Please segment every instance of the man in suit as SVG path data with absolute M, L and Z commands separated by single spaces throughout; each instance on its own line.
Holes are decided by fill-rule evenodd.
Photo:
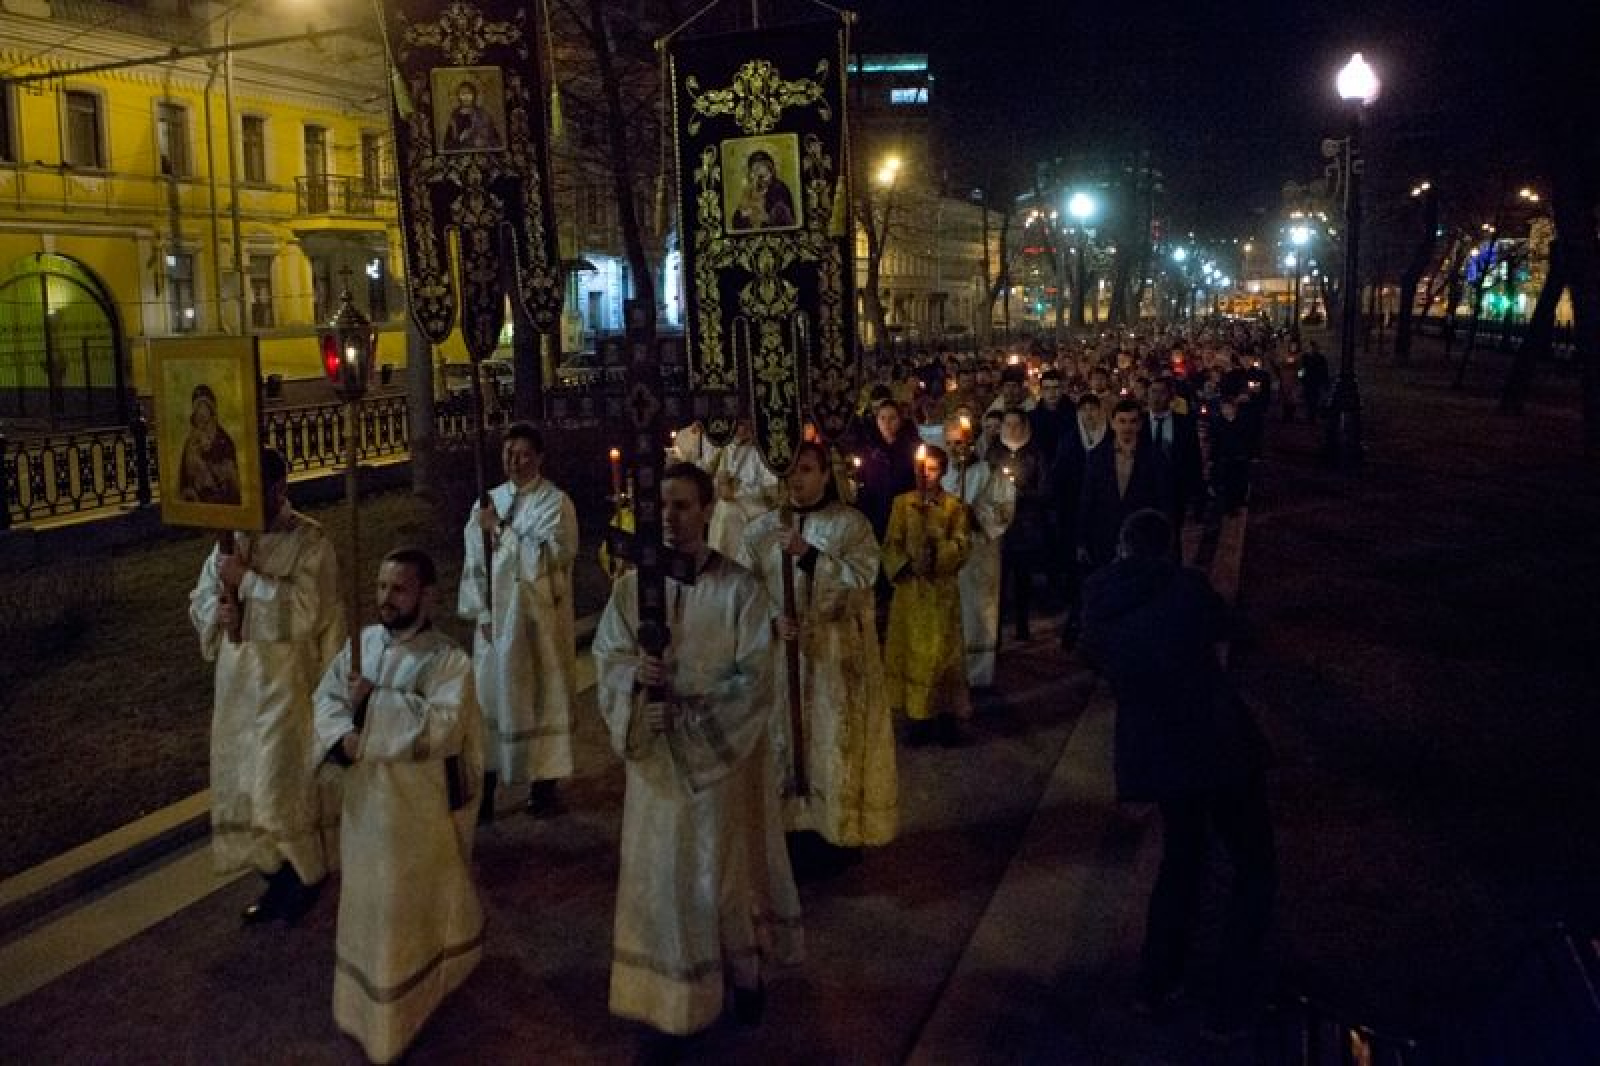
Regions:
M 1147 413 L 1145 434 L 1149 442 L 1167 461 L 1171 483 L 1171 502 L 1163 509 L 1177 531 L 1181 531 L 1184 517 L 1192 507 L 1196 520 L 1202 518 L 1206 497 L 1202 458 L 1197 426 L 1193 415 L 1181 414 L 1173 409 L 1175 386 L 1170 378 L 1165 377 L 1152 381 L 1146 396 Z
M 1079 505 L 1078 541 L 1080 561 L 1095 570 L 1114 561 L 1120 529 L 1127 516 L 1140 509 L 1153 508 L 1168 514 L 1172 498 L 1170 467 L 1158 448 L 1150 444 L 1148 434 L 1142 432 L 1140 406 L 1130 398 L 1117 402 L 1111 414 L 1111 446 L 1099 448 L 1087 463 Z
M 1050 485 L 1059 522 L 1057 533 L 1067 579 L 1064 591 L 1067 608 L 1060 639 L 1065 648 L 1075 643 L 1080 613 L 1079 583 L 1081 567 L 1077 550 L 1079 542 L 1079 505 L 1088 466 L 1093 456 L 1108 446 L 1111 436 L 1108 430 L 1106 412 L 1099 397 L 1085 390 L 1075 403 L 1075 412 L 1059 442 L 1050 471 Z

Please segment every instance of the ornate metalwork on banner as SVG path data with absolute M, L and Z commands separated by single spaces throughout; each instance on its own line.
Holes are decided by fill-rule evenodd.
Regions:
M 445 341 L 455 324 L 458 304 L 463 337 L 473 359 L 484 359 L 496 348 L 504 318 L 507 274 L 501 264 L 509 260 L 512 290 L 540 332 L 557 329 L 562 299 L 562 275 L 550 186 L 544 88 L 538 46 L 536 8 L 514 0 L 391 0 L 381 6 L 391 56 L 406 99 L 396 101 L 396 148 L 410 309 L 419 328 L 434 343 Z M 459 276 L 452 275 L 448 231 L 459 236 Z
M 844 90 L 847 32 L 844 22 L 828 20 L 735 34 L 673 40 L 668 55 L 674 139 L 681 201 L 690 386 L 697 392 L 738 394 L 753 420 L 756 441 L 769 467 L 780 473 L 789 469 L 807 418 L 829 439 L 837 439 L 847 425 L 858 382 Z M 707 420 L 708 433 L 722 442 L 732 433 L 734 420 L 723 413 Z

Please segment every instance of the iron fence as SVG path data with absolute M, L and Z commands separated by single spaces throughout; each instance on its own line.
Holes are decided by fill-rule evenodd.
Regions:
M 140 418 L 134 425 L 26 435 L 10 441 L 0 431 L 0 482 L 5 506 L 0 509 L 0 528 L 153 501 L 159 494 L 156 442 Z M 306 474 L 341 467 L 345 442 L 345 413 L 341 403 L 270 408 L 263 416 L 262 442 L 282 452 L 294 474 Z M 365 401 L 360 412 L 358 456 L 362 461 L 406 459 L 410 453 L 408 400 L 403 396 L 384 396 Z M 435 408 L 436 432 L 442 442 L 470 439 L 475 428 L 469 413 L 438 403 Z M 503 413 L 491 423 L 504 424 Z

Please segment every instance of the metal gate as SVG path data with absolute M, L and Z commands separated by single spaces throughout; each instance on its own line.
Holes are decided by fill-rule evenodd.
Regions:
M 114 302 L 100 280 L 81 263 L 59 254 L 35 253 L 15 262 L 0 275 L 0 418 L 19 430 L 42 430 L 120 424 L 126 420 L 125 379 L 120 331 Z

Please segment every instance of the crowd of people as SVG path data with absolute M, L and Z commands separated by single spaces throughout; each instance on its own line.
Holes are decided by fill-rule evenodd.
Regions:
M 620 567 L 593 642 L 599 710 L 626 777 L 609 1007 L 671 1040 L 708 1028 L 724 1015 L 758 1024 L 771 968 L 797 963 L 805 952 L 796 878 L 834 874 L 894 839 L 899 827 L 898 745 L 970 744 L 974 693 L 993 685 L 1002 628 L 1029 642 L 1038 613 L 1059 612 L 1061 643 L 1104 671 L 1119 701 L 1117 772 L 1123 798 L 1160 803 L 1167 845 L 1151 915 L 1139 1001 L 1157 1010 L 1177 989 L 1211 821 L 1244 874 L 1235 893 L 1224 1020 L 1238 1016 L 1271 899 L 1271 862 L 1257 746 L 1209 646 L 1222 624 L 1215 602 L 1175 560 L 1183 524 L 1243 505 L 1274 390 L 1291 419 L 1306 357 L 1258 323 L 1106 334 L 1059 352 L 1040 347 L 961 355 L 939 351 L 887 362 L 863 390 L 857 427 L 833 448 L 808 439 L 783 479 L 767 470 L 746 423 L 720 448 L 695 424 L 676 431 L 659 484 L 664 547 L 678 559 L 666 587 L 667 645 L 641 626 L 638 575 Z M 547 443 L 534 425 L 513 423 L 502 442 L 506 481 L 477 501 L 464 523 L 464 567 L 454 609 L 473 628 L 470 654 L 433 626 L 438 568 L 426 553 L 402 547 L 384 557 L 375 585 L 378 622 L 346 641 L 333 548 L 316 524 L 290 506 L 282 457 L 263 455 L 266 531 L 221 537 L 191 594 L 191 618 L 217 673 L 212 752 L 213 848 L 219 870 L 258 870 L 266 884 L 244 922 L 295 924 L 315 903 L 328 871 L 341 869 L 333 1016 L 375 1062 L 393 1061 L 482 956 L 484 919 L 470 870 L 474 825 L 494 821 L 508 796 L 542 819 L 565 811 L 558 782 L 571 776 L 577 669 L 572 579 L 579 529 L 571 499 L 542 474 Z

